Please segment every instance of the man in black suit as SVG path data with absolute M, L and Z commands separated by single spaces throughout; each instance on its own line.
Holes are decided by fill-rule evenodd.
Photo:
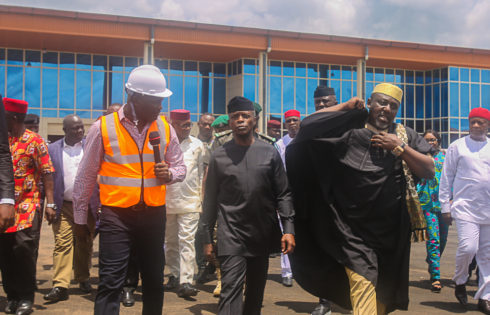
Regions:
M 2 96 L 0 94 L 0 232 L 4 231 L 15 223 L 15 211 L 14 206 L 15 202 L 14 197 L 14 188 L 13 169 L 11 156 L 8 139 L 8 133 Z

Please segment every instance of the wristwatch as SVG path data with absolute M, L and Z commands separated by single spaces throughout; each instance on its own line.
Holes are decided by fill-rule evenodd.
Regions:
M 402 142 L 402 144 L 392 149 L 391 153 L 397 157 L 399 157 L 404 151 L 404 147 L 405 149 L 406 143 L 404 142 Z
M 46 204 L 47 209 L 48 207 L 53 209 L 56 210 L 58 209 L 56 204 L 52 203 L 53 204 L 47 203 L 49 204 Z

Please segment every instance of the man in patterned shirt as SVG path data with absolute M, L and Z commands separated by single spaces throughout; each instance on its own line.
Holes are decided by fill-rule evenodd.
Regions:
M 24 121 L 27 110 L 27 102 L 19 100 L 4 98 L 3 102 L 5 107 L 10 149 L 14 168 L 15 192 L 15 224 L 7 229 L 5 233 L 0 234 L 0 267 L 2 275 L 3 285 L 8 301 L 5 310 L 7 314 L 14 314 L 22 315 L 32 313 L 32 308 L 36 286 L 36 264 L 42 217 L 39 185 L 42 179 L 47 199 L 46 218 L 50 224 L 54 221 L 56 214 L 56 207 L 53 200 L 53 179 L 52 174 L 54 170 L 48 152 L 47 146 L 42 138 L 37 134 L 25 128 Z

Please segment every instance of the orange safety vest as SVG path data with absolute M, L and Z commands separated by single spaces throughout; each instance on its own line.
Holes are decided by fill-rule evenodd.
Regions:
M 160 157 L 164 158 L 170 139 L 170 127 L 164 116 L 160 116 L 156 121 L 152 122 L 146 135 L 142 151 L 140 151 L 136 143 L 120 121 L 117 112 L 101 117 L 101 132 L 104 150 L 104 157 L 99 172 L 100 200 L 102 205 L 114 207 L 127 208 L 136 205 L 142 201 L 148 206 L 161 206 L 165 204 L 166 186 L 154 175 L 154 162 L 153 148 L 149 142 L 149 134 L 153 131 L 158 131 L 160 135 Z

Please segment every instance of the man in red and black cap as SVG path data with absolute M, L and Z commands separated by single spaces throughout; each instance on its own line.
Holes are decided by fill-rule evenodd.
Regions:
M 468 136 L 458 139 L 450 145 L 447 151 L 440 182 L 439 195 L 443 220 L 449 225 L 454 218 L 458 233 L 458 247 L 456 255 L 455 274 L 453 278 L 455 285 L 455 296 L 462 305 L 467 306 L 466 283 L 468 279 L 468 268 L 475 255 L 480 274 L 479 288 L 474 297 L 479 300 L 478 305 L 479 310 L 486 314 L 490 314 L 490 175 L 490 142 L 487 135 L 490 124 L 490 110 L 480 107 L 471 110 L 469 117 L 470 130 Z
M 177 135 L 184 158 L 184 162 L 187 170 L 186 179 L 167 188 L 167 219 L 165 245 L 166 263 L 170 272 L 170 276 L 165 288 L 168 290 L 178 288 L 177 293 L 179 297 L 188 297 L 197 295 L 198 291 L 192 285 L 195 268 L 195 238 L 202 209 L 201 203 L 202 199 L 202 185 L 204 174 L 204 166 L 206 155 L 206 150 L 203 143 L 197 138 L 190 136 L 191 127 L 190 112 L 184 109 L 178 109 L 170 112 L 171 123 Z
M 277 140 L 281 138 L 281 123 L 280 121 L 275 119 L 272 119 L 267 122 L 267 135 Z
M 42 214 L 39 184 L 43 182 L 47 200 L 46 209 L 46 218 L 51 224 L 56 216 L 56 208 L 53 197 L 53 179 L 52 174 L 54 170 L 48 152 L 47 145 L 39 135 L 25 128 L 24 122 L 28 105 L 26 101 L 4 98 L 3 100 L 5 108 L 10 148 L 14 169 L 15 191 L 15 207 L 16 217 L 15 224 L 7 229 L 4 233 L 0 234 L 0 266 L 4 290 L 7 295 L 7 305 L 5 309 L 5 313 L 22 315 L 32 313 L 32 308 L 36 286 L 36 264 L 38 251 Z

